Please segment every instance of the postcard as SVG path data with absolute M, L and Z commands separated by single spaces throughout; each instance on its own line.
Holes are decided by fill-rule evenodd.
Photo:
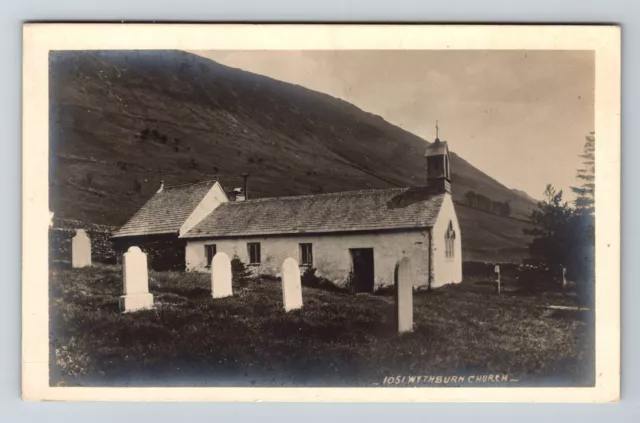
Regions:
M 620 398 L 620 29 L 616 26 L 119 24 L 28 24 L 24 26 L 23 169 L 23 396 L 25 400 L 100 401 L 615 402 Z

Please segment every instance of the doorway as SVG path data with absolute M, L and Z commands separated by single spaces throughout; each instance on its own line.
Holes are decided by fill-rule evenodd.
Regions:
M 373 292 L 374 288 L 374 263 L 373 248 L 363 248 L 359 249 L 349 249 L 352 257 L 353 271 L 353 277 L 352 281 L 354 290 L 357 292 Z

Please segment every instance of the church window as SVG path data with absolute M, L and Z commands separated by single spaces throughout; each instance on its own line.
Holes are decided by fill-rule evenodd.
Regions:
M 445 257 L 448 261 L 453 260 L 455 253 L 455 242 L 456 234 L 451 221 L 450 220 L 448 228 L 445 234 Z
M 310 266 L 313 264 L 312 251 L 312 244 L 310 243 L 301 243 L 300 245 L 299 243 L 300 249 L 300 263 L 301 265 Z
M 261 252 L 260 243 L 248 243 L 248 248 L 249 260 L 250 264 L 259 264 L 261 261 Z

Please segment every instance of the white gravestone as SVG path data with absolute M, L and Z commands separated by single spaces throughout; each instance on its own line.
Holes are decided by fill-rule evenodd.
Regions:
M 120 309 L 125 312 L 151 308 L 153 307 L 153 295 L 148 292 L 148 280 L 147 257 L 137 246 L 131 246 L 123 257 L 123 275 L 124 295 L 120 297 Z
M 413 286 L 411 262 L 406 256 L 400 260 L 396 265 L 395 272 L 396 306 L 397 328 L 398 332 L 400 333 L 413 331 Z
M 212 298 L 221 298 L 231 296 L 233 295 L 232 288 L 232 276 L 230 258 L 224 253 L 218 251 L 213 258 L 211 266 L 211 282 Z
M 288 311 L 301 308 L 303 304 L 302 299 L 301 281 L 300 270 L 297 261 L 292 258 L 286 258 L 282 267 L 282 284 L 283 300 L 285 311 Z
M 80 268 L 84 267 L 91 266 L 91 247 L 90 240 L 86 233 L 83 229 L 81 229 L 76 231 L 76 235 L 72 239 L 72 268 Z

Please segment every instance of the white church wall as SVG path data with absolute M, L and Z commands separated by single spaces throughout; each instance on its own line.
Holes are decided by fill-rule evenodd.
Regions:
M 460 283 L 462 280 L 462 263 L 461 232 L 451 195 L 446 195 L 444 199 L 437 219 L 432 230 L 434 241 L 434 250 L 433 254 L 434 266 L 434 279 L 432 287 L 437 287 L 452 283 Z M 454 244 L 454 255 L 452 259 L 446 258 L 445 241 L 445 234 L 451 220 L 456 236 Z
M 352 261 L 350 249 L 361 248 L 373 248 L 374 260 L 374 285 L 376 289 L 383 286 L 392 285 L 395 266 L 398 260 L 408 255 L 414 263 L 414 285 L 425 287 L 428 283 L 428 231 L 413 230 L 409 231 L 343 235 L 289 236 L 259 237 L 209 240 L 187 240 L 185 255 L 187 271 L 210 271 L 206 267 L 205 244 L 216 244 L 216 252 L 224 252 L 232 259 L 235 255 L 256 274 L 266 274 L 279 276 L 281 265 L 288 256 L 301 262 L 299 243 L 311 243 L 313 252 L 313 267 L 317 269 L 316 275 L 328 279 L 338 285 L 344 285 L 352 268 Z M 259 242 L 261 246 L 261 263 L 257 265 L 248 264 L 249 260 L 247 243 Z M 305 266 L 301 266 L 301 271 L 304 271 Z
M 229 201 L 225 193 L 220 184 L 216 182 L 187 219 L 180 229 L 180 235 L 187 232 L 198 224 L 203 219 L 222 203 Z

